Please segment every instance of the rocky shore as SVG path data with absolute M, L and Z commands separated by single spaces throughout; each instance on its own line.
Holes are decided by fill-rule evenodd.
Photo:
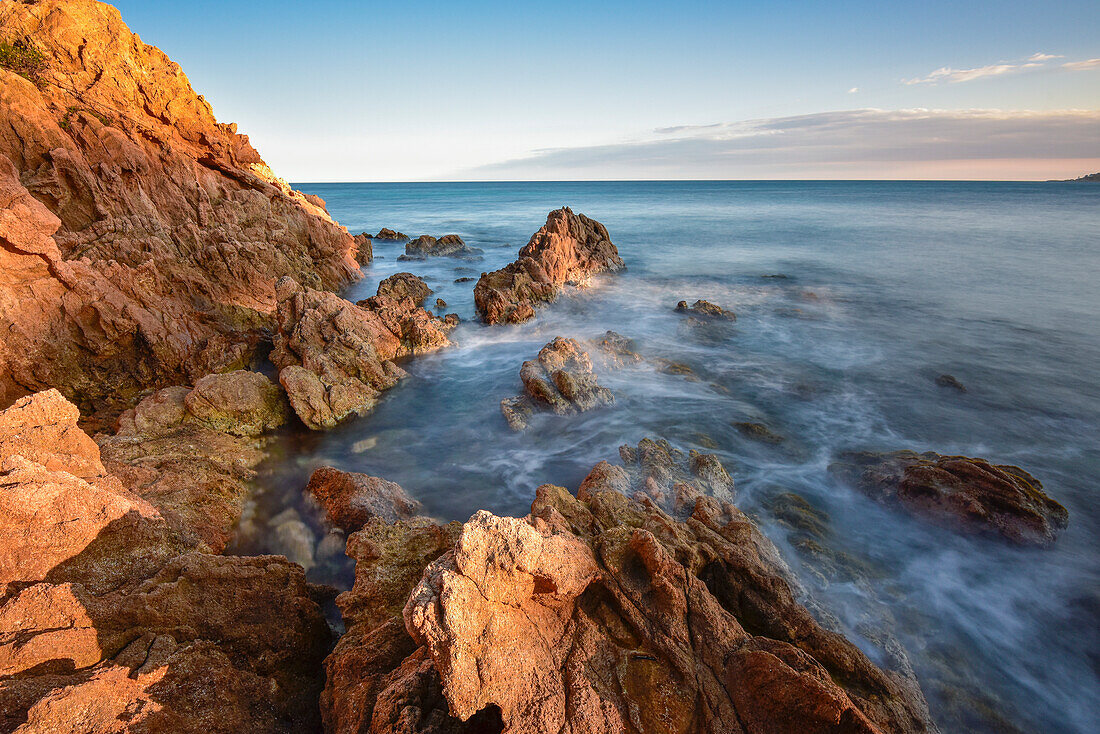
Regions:
M 274 432 L 289 424 L 324 431 L 369 414 L 382 394 L 408 375 L 402 361 L 450 346 L 457 315 L 438 316 L 423 307 L 433 290 L 413 273 L 395 273 L 356 304 L 339 295 L 373 259 L 373 241 L 407 241 L 405 258 L 478 257 L 457 235 L 410 239 L 392 229 L 353 237 L 328 215 L 324 203 L 277 178 L 234 125 L 221 124 L 175 63 L 131 33 L 113 7 L 91 0 L 0 2 L 0 40 L 34 45 L 42 60 L 33 70 L 0 68 L 0 374 L 0 732 L 569 732 L 860 733 L 937 731 L 911 668 L 873 660 L 818 613 L 778 549 L 737 505 L 735 482 L 718 457 L 648 438 L 595 465 L 577 488 L 535 486 L 529 515 L 507 518 L 480 509 L 465 522 L 440 523 L 395 481 L 321 466 L 303 487 L 354 562 L 354 585 L 344 591 L 310 583 L 302 566 L 283 557 L 225 555 Z M 1069 514 L 1022 468 L 935 454 L 858 452 L 835 458 L 835 474 L 885 505 L 955 528 L 1039 547 L 1054 543 Z M 552 211 L 511 265 L 481 275 L 471 294 L 485 325 L 524 323 L 563 291 L 625 267 L 604 225 L 567 207 Z M 591 356 L 602 354 L 612 366 L 647 363 L 664 372 L 691 373 L 688 366 L 639 354 L 629 339 L 609 331 L 596 343 L 558 336 L 519 368 L 523 394 L 500 403 L 509 426 L 522 431 L 539 410 L 564 416 L 612 408 L 614 393 L 598 383 Z M 698 299 L 675 307 L 688 323 L 728 328 L 737 317 L 726 308 Z M 764 423 L 734 423 L 750 441 L 781 443 Z M 804 501 L 788 492 L 775 502 L 787 518 L 805 519 Z M 325 620 L 333 602 L 341 615 L 342 630 Z

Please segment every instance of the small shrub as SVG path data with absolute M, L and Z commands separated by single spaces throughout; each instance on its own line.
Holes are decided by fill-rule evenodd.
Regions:
M 14 41 L 0 41 L 0 67 L 18 74 L 40 86 L 44 83 L 43 75 L 48 67 L 45 55 L 27 39 L 18 39 Z

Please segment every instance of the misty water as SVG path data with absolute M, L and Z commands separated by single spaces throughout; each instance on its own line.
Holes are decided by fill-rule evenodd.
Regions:
M 339 535 L 326 532 L 319 513 L 301 495 L 311 471 L 322 464 L 396 480 L 436 518 L 465 520 L 477 509 L 525 515 L 538 485 L 550 482 L 573 489 L 600 459 L 617 460 L 617 447 L 650 436 L 718 454 L 736 480 L 738 503 L 779 547 L 804 586 L 808 606 L 884 666 L 912 665 L 942 731 L 1087 732 L 1100 720 L 1100 567 L 1097 471 L 1100 461 L 1100 185 L 992 183 L 714 183 L 302 184 L 299 188 L 324 197 L 333 216 L 354 233 L 390 227 L 410 235 L 455 233 L 485 252 L 480 260 L 397 261 L 404 244 L 375 241 L 375 261 L 345 296 L 353 301 L 373 294 L 380 278 L 405 270 L 421 276 L 448 305 L 464 321 L 452 334 L 454 347 L 402 363 L 411 376 L 385 394 L 372 414 L 321 435 L 293 426 L 278 437 L 231 550 L 285 553 L 309 567 L 310 578 L 347 589 L 353 574 Z M 1022 466 L 1070 511 L 1069 527 L 1050 549 L 1020 549 L 989 538 L 960 535 L 879 505 L 833 479 L 826 467 L 847 449 L 938 451 Z M 605 223 L 628 269 L 567 293 L 527 325 L 486 327 L 475 319 L 470 278 L 510 262 L 551 210 L 564 204 Z M 635 340 L 642 355 L 687 364 L 691 374 L 668 374 L 649 361 L 623 367 L 604 364 L 592 350 L 599 382 L 615 391 L 615 405 L 576 416 L 539 415 L 526 433 L 512 433 L 500 413 L 500 400 L 520 393 L 519 366 L 556 335 L 595 339 L 610 329 Z M 774 510 L 777 495 L 794 492 L 829 517 L 823 554 L 809 555 Z M 736 311 L 736 323 L 700 329 L 672 310 L 678 300 L 700 297 Z M 770 445 L 742 435 L 735 422 L 762 422 L 785 440 Z M 935 384 L 947 372 L 966 385 L 966 393 Z

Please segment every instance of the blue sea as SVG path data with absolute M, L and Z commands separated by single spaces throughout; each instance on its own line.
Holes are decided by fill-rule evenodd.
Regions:
M 353 301 L 373 294 L 379 279 L 403 270 L 422 276 L 462 322 L 453 334 L 454 347 L 405 363 L 411 377 L 386 394 L 372 414 L 324 435 L 288 429 L 263 471 L 234 547 L 241 552 L 283 552 L 309 566 L 313 579 L 347 587 L 351 573 L 340 536 L 326 535 L 316 510 L 303 501 L 300 492 L 313 468 L 324 463 L 397 481 L 437 518 L 466 520 L 477 508 L 523 516 L 538 485 L 551 482 L 575 489 L 594 463 L 617 459 L 617 447 L 650 436 L 718 454 L 736 480 L 738 503 L 778 545 L 805 589 L 805 601 L 819 618 L 849 636 L 883 666 L 914 671 L 944 732 L 1093 732 L 1100 718 L 1100 508 L 1100 185 L 1045 183 L 847 182 L 562 182 L 534 183 L 297 184 L 325 199 L 332 215 L 353 233 L 389 227 L 410 235 L 455 233 L 484 253 L 480 260 L 397 261 L 404 244 L 375 241 L 375 260 L 345 296 Z M 1070 511 L 1069 527 L 1050 549 L 1024 549 L 939 528 L 874 502 L 832 479 L 826 468 L 839 452 L 851 449 L 938 451 L 1022 466 Z M 526 325 L 486 327 L 476 322 L 470 279 L 510 262 L 550 211 L 564 204 L 605 224 L 628 269 L 566 294 Z M 525 434 L 512 433 L 500 414 L 499 400 L 520 393 L 519 366 L 556 335 L 592 339 L 610 330 L 634 339 L 643 355 L 686 364 L 691 375 L 666 374 L 648 363 L 616 368 L 596 362 L 600 382 L 616 393 L 615 405 L 574 417 L 538 416 Z M 860 571 L 841 573 L 792 544 L 793 531 L 768 510 L 777 494 L 795 492 L 829 518 L 828 551 Z M 737 312 L 737 323 L 717 334 L 694 330 L 672 307 L 702 298 Z M 762 422 L 786 440 L 769 445 L 746 438 L 731 423 Z M 945 372 L 965 384 L 966 393 L 935 384 Z

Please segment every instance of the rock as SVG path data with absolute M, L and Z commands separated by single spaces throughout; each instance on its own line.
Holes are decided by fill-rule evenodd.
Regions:
M 197 421 L 210 428 L 239 436 L 258 436 L 285 423 L 288 416 L 288 407 L 281 391 L 270 379 L 259 373 L 240 370 L 228 373 L 207 375 L 196 382 L 194 387 L 184 399 L 186 409 Z
M 404 234 L 388 228 L 382 228 L 372 239 L 385 240 L 408 240 L 409 238 Z
M 583 215 L 577 215 L 566 207 L 549 213 L 545 224 L 519 252 L 518 259 L 501 270 L 483 274 L 474 289 L 475 304 L 483 321 L 489 324 L 522 322 L 533 318 L 535 305 L 555 300 L 561 287 L 567 284 L 585 284 L 598 272 L 622 270 L 624 264 L 603 225 Z
M 427 352 L 449 344 L 446 334 L 451 325 L 418 307 L 409 299 L 380 295 L 353 304 L 333 294 L 302 287 L 289 277 L 279 281 L 278 332 L 270 359 L 280 369 L 279 378 L 295 412 L 307 427 L 316 430 L 331 428 L 353 415 L 365 415 L 374 405 L 380 392 L 393 386 L 406 373 L 392 361 L 397 357 Z
M 702 300 L 698 300 L 689 307 L 687 301 L 679 301 L 675 310 L 681 313 L 686 313 L 696 317 L 714 320 L 723 320 L 732 321 L 736 320 L 736 316 L 734 312 L 722 308 L 708 301 Z
M 421 306 L 429 295 L 433 292 L 422 279 L 412 273 L 402 272 L 390 276 L 380 282 L 376 292 L 377 296 L 401 300 L 408 299 L 416 306 Z
M 609 357 L 613 363 L 620 366 L 626 364 L 642 362 L 643 358 L 637 350 L 637 346 L 635 341 L 613 331 L 609 331 L 595 342 L 596 347 Z
M 946 374 L 941 374 L 935 380 L 935 382 L 938 386 L 943 387 L 952 388 L 963 393 L 967 392 L 966 388 L 956 377 Z
M 330 634 L 315 595 L 301 568 L 277 557 L 237 558 L 196 553 L 151 503 L 136 497 L 100 460 L 97 445 L 76 427 L 76 409 L 53 390 L 24 398 L 0 414 L 0 646 L 0 729 L 7 731 L 154 732 L 209 731 L 213 721 L 227 730 L 293 732 L 317 728 L 321 661 L 330 643 Z M 38 448 L 31 452 L 24 440 L 32 436 Z M 157 408 L 142 412 L 158 415 L 171 412 Z
M 849 452 L 841 455 L 829 470 L 874 499 L 887 504 L 900 506 L 910 513 L 958 530 L 996 535 L 1015 544 L 1046 546 L 1052 544 L 1068 523 L 1068 512 L 1064 507 L 1046 495 L 1039 480 L 1018 467 L 1007 465 L 994 465 L 982 459 L 907 451 L 889 453 Z
M 398 260 L 422 260 L 428 257 L 451 257 L 470 258 L 479 255 L 482 251 L 476 248 L 470 248 L 458 235 L 449 234 L 437 239 L 428 235 L 423 235 L 407 243 L 404 255 L 400 256 Z
M 269 520 L 272 550 L 308 571 L 315 565 L 315 547 L 317 543 L 313 532 L 303 520 L 297 511 L 292 508 L 288 508 Z
M 246 365 L 264 333 L 274 325 L 276 279 L 290 273 L 312 287 L 337 289 L 359 277 L 352 237 L 329 217 L 320 199 L 299 194 L 273 174 L 236 126 L 216 123 L 209 104 L 194 92 L 178 65 L 131 33 L 113 7 L 88 0 L 42 0 L 0 4 L 0 22 L 5 38 L 31 38 L 46 62 L 39 86 L 4 69 L 0 75 L 0 241 L 0 407 L 28 393 L 55 387 L 77 403 L 87 421 L 104 428 L 146 388 L 189 383 L 210 372 L 231 370 Z
M 580 486 L 578 496 L 584 500 L 595 487 L 614 489 L 628 496 L 642 495 L 657 503 L 666 511 L 678 516 L 690 511 L 699 497 L 713 497 L 724 502 L 732 502 L 735 494 L 733 480 L 716 456 L 692 450 L 685 454 L 663 439 L 646 439 L 641 440 L 636 447 L 622 446 L 619 451 L 624 467 L 616 467 L 605 462 L 599 463 Z
M 523 430 L 527 425 L 527 420 L 536 408 L 550 410 L 559 415 L 571 415 L 614 402 L 614 397 L 610 390 L 598 385 L 589 356 L 575 339 L 557 337 L 541 349 L 537 359 L 524 362 L 520 374 L 527 395 L 501 401 L 501 409 L 512 430 Z
M 477 279 L 472 277 L 465 276 L 454 279 L 454 283 L 460 283 L 471 282 Z
M 389 522 L 410 518 L 417 514 L 421 508 L 420 503 L 410 498 L 400 485 L 380 478 L 358 473 L 344 472 L 324 465 L 313 472 L 305 491 L 325 510 L 326 516 L 333 525 L 347 532 L 352 532 L 361 528 L 372 518 L 377 517 Z
M 764 443 L 774 444 L 778 444 L 785 441 L 785 437 L 774 432 L 767 426 L 763 423 L 749 422 L 735 422 L 731 424 L 743 435 L 747 438 Z
M 443 309 L 447 307 L 447 302 L 441 298 L 437 298 L 435 302 L 435 307 L 438 309 Z
M 365 232 L 352 236 L 357 248 L 355 258 L 358 263 L 362 266 L 373 262 L 373 247 L 372 236 Z

